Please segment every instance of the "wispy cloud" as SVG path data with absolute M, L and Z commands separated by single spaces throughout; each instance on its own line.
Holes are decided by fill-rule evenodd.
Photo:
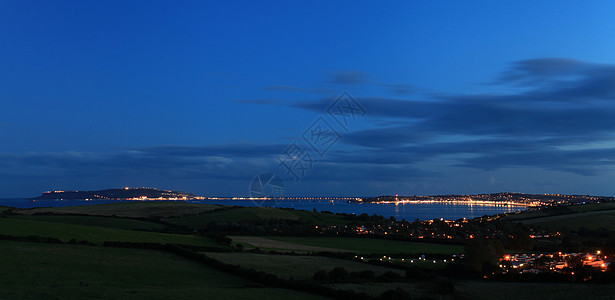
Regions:
M 597 64 L 558 58 L 528 60 L 514 63 L 494 80 L 495 84 L 513 86 L 513 91 L 505 94 L 468 94 L 422 97 L 412 94 L 414 98 L 358 97 L 357 101 L 365 108 L 368 117 L 377 120 L 376 124 L 343 135 L 341 144 L 323 157 L 317 157 L 314 167 L 303 180 L 308 184 L 326 183 L 330 185 L 342 182 L 368 182 L 372 185 L 388 186 L 393 182 L 403 182 L 420 177 L 435 177 L 452 168 L 491 172 L 500 169 L 538 169 L 589 176 L 599 175 L 615 166 L 615 123 L 611 120 L 615 112 L 615 65 Z M 167 146 L 132 148 L 112 153 L 77 152 L 0 154 L 0 174 L 13 177 L 112 177 L 172 179 L 225 180 L 243 182 L 264 171 L 283 172 L 276 157 L 289 145 L 284 144 L 232 143 L 206 146 Z M 322 114 L 331 102 L 331 97 L 310 101 L 285 101 L 272 98 L 268 99 L 238 101 L 245 103 L 285 106 Z M 338 78 L 340 83 L 359 83 L 365 81 L 365 76 L 359 74 L 356 79 L 349 75 Z M 429 168 L 434 162 L 444 169 Z M 295 90 L 291 87 L 277 87 L 281 90 Z
M 268 86 L 264 88 L 263 89 L 267 91 L 277 91 L 290 92 L 303 93 L 324 94 L 330 94 L 335 93 L 335 90 L 330 88 L 305 88 L 296 86 L 288 85 L 278 85 L 274 86 Z
M 615 124 L 612 120 L 615 110 L 615 65 L 591 63 L 563 58 L 541 58 L 515 62 L 494 80 L 495 84 L 521 87 L 516 91 L 503 94 L 463 94 L 415 99 L 372 97 L 362 97 L 356 98 L 366 110 L 369 116 L 381 120 L 395 120 L 391 126 L 378 126 L 349 133 L 342 138 L 346 144 L 372 149 L 352 153 L 345 157 L 335 157 L 339 161 L 384 163 L 410 163 L 441 156 L 458 156 L 454 165 L 483 169 L 533 166 L 585 174 L 596 174 L 598 169 L 611 167 L 614 163 L 608 150 L 597 150 L 591 145 L 599 142 L 608 143 L 615 140 Z M 321 99 L 314 101 L 294 102 L 280 104 L 320 113 L 331 99 Z M 580 150 L 565 150 L 572 147 Z
M 392 93 L 398 95 L 402 96 L 406 96 L 417 92 L 421 89 L 413 85 L 407 84 L 399 84 L 383 83 L 379 84 L 379 85 L 385 88 Z
M 357 85 L 367 83 L 369 78 L 368 74 L 363 72 L 352 70 L 346 70 L 342 71 L 336 71 L 331 73 L 330 82 L 334 84 L 353 85 Z

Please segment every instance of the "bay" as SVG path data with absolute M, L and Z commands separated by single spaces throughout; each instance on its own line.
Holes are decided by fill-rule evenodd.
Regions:
M 262 206 L 269 207 L 291 208 L 311 211 L 315 210 L 320 212 L 325 211 L 336 213 L 360 214 L 365 213 L 371 215 L 375 214 L 387 217 L 393 216 L 398 220 L 404 219 L 410 221 L 417 219 L 422 220 L 441 219 L 454 220 L 464 218 L 470 219 L 472 218 L 503 213 L 510 213 L 525 210 L 526 206 L 499 204 L 464 204 L 443 202 L 392 204 L 357 203 L 339 199 L 335 200 L 284 200 L 276 201 L 224 200 L 196 200 L 186 201 L 192 203 L 213 204 L 232 205 L 250 207 Z M 54 200 L 37 200 L 14 198 L 6 199 L 0 199 L 0 206 L 6 206 L 22 208 L 45 207 L 57 207 L 122 202 L 131 202 L 133 201 L 100 200 L 64 200 L 60 201 Z

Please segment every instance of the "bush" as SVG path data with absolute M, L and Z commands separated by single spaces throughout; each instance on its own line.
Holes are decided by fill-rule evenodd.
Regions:
M 345 268 L 341 267 L 335 267 L 335 268 L 331 270 L 328 274 L 329 280 L 336 282 L 340 282 L 345 281 L 348 277 L 348 272 Z
M 213 240 L 224 245 L 230 245 L 232 241 L 233 240 L 229 238 L 223 234 L 215 232 L 211 232 L 207 234 L 207 238 L 208 237 Z
M 454 283 L 450 280 L 444 279 L 437 281 L 433 288 L 433 292 L 444 295 L 453 293 L 455 291 L 455 287 Z
M 405 277 L 406 279 L 421 280 L 426 278 L 426 274 L 425 271 L 418 269 L 408 269 L 405 274 Z
M 317 281 L 326 281 L 329 279 L 327 271 L 323 270 L 319 270 L 313 275 L 313 279 Z
M 352 272 L 350 275 L 351 278 L 354 278 L 368 280 L 372 281 L 373 280 L 377 277 L 376 276 L 374 272 L 370 270 L 365 270 L 367 271 L 356 272 Z
M 398 288 L 393 290 L 389 290 L 383 293 L 379 298 L 383 300 L 406 300 L 410 298 L 410 294 L 406 291 L 400 288 Z

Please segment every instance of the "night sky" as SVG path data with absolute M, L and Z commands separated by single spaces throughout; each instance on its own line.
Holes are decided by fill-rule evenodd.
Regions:
M 615 195 L 615 3 L 611 1 L 386 1 L 283 1 L 259 3 L 244 1 L 0 1 L 0 197 L 31 197 L 47 190 L 84 190 L 142 186 L 187 191 L 206 196 L 248 196 L 251 179 L 263 172 L 277 173 L 286 183 L 286 195 L 321 196 L 373 196 L 385 194 L 422 195 L 429 194 L 509 192 Z

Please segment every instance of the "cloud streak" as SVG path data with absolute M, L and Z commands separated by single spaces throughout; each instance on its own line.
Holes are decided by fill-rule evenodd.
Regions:
M 317 187 L 322 184 L 333 185 L 343 183 L 368 182 L 370 186 L 389 186 L 393 183 L 402 184 L 424 178 L 432 180 L 451 170 L 489 173 L 495 170 L 537 169 L 588 176 L 601 175 L 615 167 L 615 124 L 612 117 L 615 113 L 615 65 L 595 64 L 560 58 L 546 58 L 516 62 L 494 79 L 493 84 L 507 86 L 511 92 L 499 94 L 466 94 L 408 98 L 360 97 L 355 98 L 365 108 L 368 117 L 378 121 L 343 134 L 341 143 L 323 156 L 317 156 L 313 167 L 302 180 Z M 205 146 L 165 146 L 134 148 L 110 153 L 77 152 L 0 154 L 0 173 L 15 178 L 86 178 L 124 177 L 129 178 L 154 178 L 159 181 L 187 179 L 209 181 L 247 182 L 257 174 L 269 171 L 284 173 L 276 157 L 287 148 L 288 144 L 233 143 Z M 323 114 L 333 99 L 324 98 L 313 101 L 286 101 L 271 99 L 238 101 L 258 105 L 283 106 Z M 337 83 L 359 84 L 365 80 L 364 74 L 338 77 Z M 276 87 L 275 90 L 294 91 L 293 87 Z
M 496 94 L 472 94 L 437 96 L 421 99 L 414 99 L 371 97 L 358 97 L 357 101 L 366 109 L 369 117 L 388 120 L 394 125 L 373 127 L 345 134 L 343 140 L 346 144 L 365 149 L 336 157 L 338 161 L 359 162 L 386 164 L 419 162 L 440 157 L 456 157 L 454 166 L 485 169 L 532 166 L 587 175 L 599 174 L 597 170 L 612 167 L 614 162 L 610 154 L 615 146 L 615 122 L 611 121 L 615 113 L 615 65 L 590 63 L 566 58 L 540 58 L 514 62 L 509 68 L 498 75 L 493 84 L 508 86 L 515 92 Z M 279 104 L 320 113 L 330 103 L 331 99 L 321 99 L 316 101 L 290 102 Z M 595 143 L 607 143 L 600 149 L 595 149 Z
M 363 72 L 351 70 L 346 70 L 342 71 L 336 71 L 331 74 L 330 82 L 334 84 L 351 85 L 356 85 L 363 84 L 368 82 L 368 74 Z

